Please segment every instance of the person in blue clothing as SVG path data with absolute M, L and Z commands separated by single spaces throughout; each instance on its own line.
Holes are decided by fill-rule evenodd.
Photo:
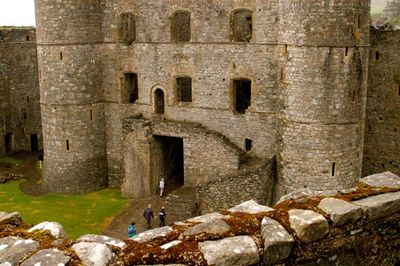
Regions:
M 136 234 L 135 222 L 132 222 L 128 227 L 128 236 L 131 237 L 135 236 Z

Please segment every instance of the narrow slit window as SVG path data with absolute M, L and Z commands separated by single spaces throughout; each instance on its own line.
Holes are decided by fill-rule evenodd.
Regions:
M 69 152 L 70 148 L 70 144 L 69 140 L 66 140 L 66 150 L 68 150 Z
M 155 90 L 154 95 L 154 112 L 157 114 L 164 114 L 165 110 L 165 103 L 164 94 L 163 90 L 158 88 L 158 89 Z
M 124 103 L 135 103 L 138 98 L 139 94 L 138 89 L 138 75 L 135 73 L 125 73 L 124 76 L 122 94 L 121 93 L 122 98 L 121 102 Z
M 252 11 L 248 10 L 236 10 L 238 11 L 234 11 L 231 17 L 231 23 L 232 41 L 237 42 L 250 42 L 252 38 L 253 25 L 252 16 Z
M 335 176 L 336 172 L 336 163 L 333 163 L 332 166 L 332 176 Z
M 398 86 L 398 94 L 400 97 L 400 83 Z
M 23 117 L 25 121 L 27 119 L 27 115 L 26 112 L 23 112 Z
M 349 48 L 347 46 L 345 49 L 345 56 L 347 57 L 348 56 Z
M 26 35 L 26 41 L 30 41 L 30 36 L 28 35 Z
M 93 111 L 91 108 L 90 113 L 90 119 L 92 122 L 93 118 Z
M 59 55 L 60 61 L 64 60 L 63 59 L 63 53 L 61 51 Z
M 376 51 L 375 55 L 375 59 L 378 60 L 380 59 L 380 52 L 378 51 Z
M 244 114 L 251 104 L 251 80 L 245 79 L 238 79 L 233 81 L 234 104 L 235 111 L 240 114 Z
M 180 77 L 176 78 L 176 90 L 177 100 L 180 102 L 192 102 L 192 79 L 189 77 Z
M 30 102 L 30 97 L 28 95 L 26 98 L 27 102 Z
M 251 151 L 253 143 L 254 142 L 250 139 L 247 139 L 246 137 L 245 142 L 245 150 L 247 151 Z
M 172 15 L 171 22 L 171 40 L 174 42 L 189 42 L 191 38 L 191 16 L 190 12 L 184 11 L 177 11 Z

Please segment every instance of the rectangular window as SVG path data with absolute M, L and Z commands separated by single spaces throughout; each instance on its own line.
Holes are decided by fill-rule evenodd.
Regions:
M 335 174 L 336 170 L 336 163 L 333 163 L 332 166 L 332 176 L 335 176 L 336 172 Z
M 121 102 L 124 103 L 135 103 L 138 98 L 138 77 L 136 73 L 124 73 L 124 78 L 123 87 L 121 95 L 122 97 Z
M 251 80 L 245 79 L 238 79 L 233 81 L 234 103 L 235 111 L 240 114 L 244 114 L 251 104 Z
M 69 140 L 66 140 L 66 150 L 70 151 L 68 150 L 70 150 L 70 145 Z
M 247 139 L 246 137 L 245 142 L 245 150 L 247 151 L 251 151 L 252 147 L 252 141 L 251 139 Z
M 171 40 L 174 42 L 190 42 L 191 36 L 191 24 L 190 26 L 191 15 L 189 12 L 185 11 L 177 11 L 177 12 L 173 14 L 171 21 Z
M 238 10 L 234 11 L 231 17 L 232 36 L 232 40 L 235 42 L 250 42 L 252 38 L 252 11 L 248 10 Z
M 180 77 L 176 78 L 176 90 L 177 100 L 180 102 L 192 102 L 192 79 L 189 77 Z
M 93 112 L 94 111 L 90 110 L 90 120 L 93 120 Z

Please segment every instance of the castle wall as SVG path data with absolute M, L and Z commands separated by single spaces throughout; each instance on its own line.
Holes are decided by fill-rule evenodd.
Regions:
M 121 182 L 122 156 L 118 151 L 122 148 L 121 125 L 123 118 L 136 113 L 141 113 L 147 118 L 153 118 L 153 92 L 155 88 L 162 88 L 166 96 L 165 118 L 172 120 L 185 121 L 200 123 L 211 130 L 219 132 L 226 136 L 239 147 L 244 150 L 245 139 L 251 139 L 254 144 L 250 154 L 261 157 L 270 158 L 276 153 L 276 140 L 275 109 L 277 84 L 276 79 L 277 1 L 220 1 L 216 2 L 182 1 L 157 2 L 133 1 L 106 1 L 104 14 L 103 29 L 104 38 L 106 43 L 102 46 L 104 99 L 106 103 L 107 130 L 107 150 L 109 161 L 109 169 L 110 183 L 117 184 Z M 250 9 L 253 13 L 253 36 L 250 43 L 233 43 L 230 38 L 230 14 L 237 9 Z M 176 10 L 185 10 L 191 12 L 191 41 L 187 43 L 171 43 L 170 17 Z M 250 79 L 252 83 L 251 105 L 244 115 L 233 111 L 233 79 L 240 77 Z M 124 72 L 133 72 L 138 74 L 139 97 L 135 104 L 121 104 L 121 93 Z M 136 40 L 130 45 L 121 44 L 121 19 L 119 15 L 124 12 L 132 12 L 135 18 L 136 32 Z M 174 77 L 183 75 L 192 77 L 192 102 L 187 103 L 179 102 L 174 89 Z
M 33 149 L 40 149 L 42 146 L 42 139 L 41 118 L 39 100 L 39 91 L 37 61 L 35 29 L 30 27 L 0 27 L 0 157 L 6 153 L 6 133 L 10 136 L 9 152 L 26 151 L 30 151 Z M 37 147 L 31 147 L 31 139 L 36 138 L 30 134 L 37 136 Z
M 74 193 L 94 190 L 107 186 L 107 162 L 105 150 L 104 115 L 104 107 L 102 103 L 102 84 L 101 80 L 102 70 L 99 43 L 101 39 L 101 7 L 99 1 L 90 0 L 57 2 L 46 0 L 35 0 L 36 8 L 39 68 L 40 74 L 40 88 L 42 108 L 45 158 L 44 169 L 44 179 L 51 192 Z
M 400 59 L 399 51 L 400 47 L 400 31 L 388 31 L 372 30 L 369 71 L 369 84 L 367 98 L 367 113 L 365 131 L 365 138 L 363 170 L 363 176 L 384 171 L 391 171 L 398 174 L 400 173 L 400 146 L 399 142 L 400 134 Z
M 279 79 L 278 150 L 277 160 L 278 164 L 278 177 L 276 191 L 278 197 L 291 191 L 302 188 L 308 188 L 316 190 L 337 189 L 354 186 L 361 174 L 363 135 L 367 81 L 369 30 L 369 1 L 338 1 L 334 3 L 327 1 L 288 1 L 280 1 L 279 9 L 280 19 L 280 31 L 279 40 L 280 48 Z

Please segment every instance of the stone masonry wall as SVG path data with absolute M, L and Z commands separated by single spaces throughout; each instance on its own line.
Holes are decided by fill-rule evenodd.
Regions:
M 400 57 L 399 53 L 400 45 L 400 30 L 394 31 L 388 31 L 372 30 L 371 37 L 371 45 L 369 71 L 369 84 L 367 98 L 367 112 L 365 132 L 363 171 L 363 176 L 382 171 L 391 171 L 398 174 L 400 173 L 400 145 L 399 141 L 400 135 Z
M 50 191 L 61 193 L 76 193 L 95 190 L 107 186 L 107 165 L 104 123 L 104 109 L 102 93 L 102 69 L 99 43 L 101 39 L 101 2 L 96 0 L 64 1 L 35 0 L 36 8 L 39 69 L 40 73 L 40 87 L 43 124 L 44 148 L 44 180 Z
M 32 147 L 39 150 L 42 146 L 42 140 L 41 117 L 39 101 L 38 66 L 37 62 L 35 29 L 31 27 L 0 27 L 0 156 L 5 155 L 5 134 L 12 134 L 11 141 L 11 152 L 22 151 L 32 151 L 31 140 L 37 136 L 37 147 Z
M 276 191 L 277 197 L 299 188 L 308 188 L 320 190 L 352 187 L 361 175 L 363 135 L 368 68 L 369 20 L 369 1 L 312 1 L 308 0 L 298 1 L 280 1 L 279 9 L 280 13 L 279 38 L 280 49 L 279 56 L 279 94 L 277 171 L 278 175 Z
M 102 47 L 104 99 L 106 103 L 106 120 L 107 150 L 110 184 L 117 185 L 121 183 L 123 172 L 122 157 L 120 153 L 122 142 L 121 124 L 124 118 L 139 113 L 150 119 L 153 117 L 153 92 L 155 88 L 163 88 L 165 95 L 165 117 L 171 120 L 196 122 L 227 137 L 240 148 L 244 149 L 245 139 L 252 139 L 253 147 L 250 153 L 256 156 L 270 158 L 276 153 L 276 127 L 275 123 L 276 79 L 277 1 L 260 1 L 248 0 L 232 2 L 224 0 L 216 2 L 190 1 L 105 1 L 104 7 L 103 32 L 105 43 Z M 230 14 L 236 9 L 250 9 L 253 13 L 253 37 L 250 43 L 232 43 L 230 36 Z M 187 43 L 175 43 L 171 41 L 170 30 L 170 18 L 176 10 L 185 10 L 191 12 L 191 40 Z M 233 109 L 233 79 L 240 77 L 251 79 L 252 83 L 251 105 L 245 114 L 237 114 Z M 135 104 L 121 104 L 121 92 L 123 76 L 127 72 L 138 73 L 139 97 Z M 136 40 L 130 45 L 121 44 L 121 15 L 124 11 L 133 13 L 136 23 Z M 174 88 L 174 78 L 182 75 L 190 76 L 192 80 L 192 102 L 186 103 L 178 102 Z
M 251 199 L 255 200 L 261 204 L 269 206 L 272 204 L 272 198 L 274 187 L 275 167 L 276 161 L 274 157 L 255 170 L 249 171 L 245 171 L 239 174 L 221 177 L 215 180 L 198 185 L 198 195 L 199 207 L 202 213 L 208 213 L 223 210 L 240 203 Z

